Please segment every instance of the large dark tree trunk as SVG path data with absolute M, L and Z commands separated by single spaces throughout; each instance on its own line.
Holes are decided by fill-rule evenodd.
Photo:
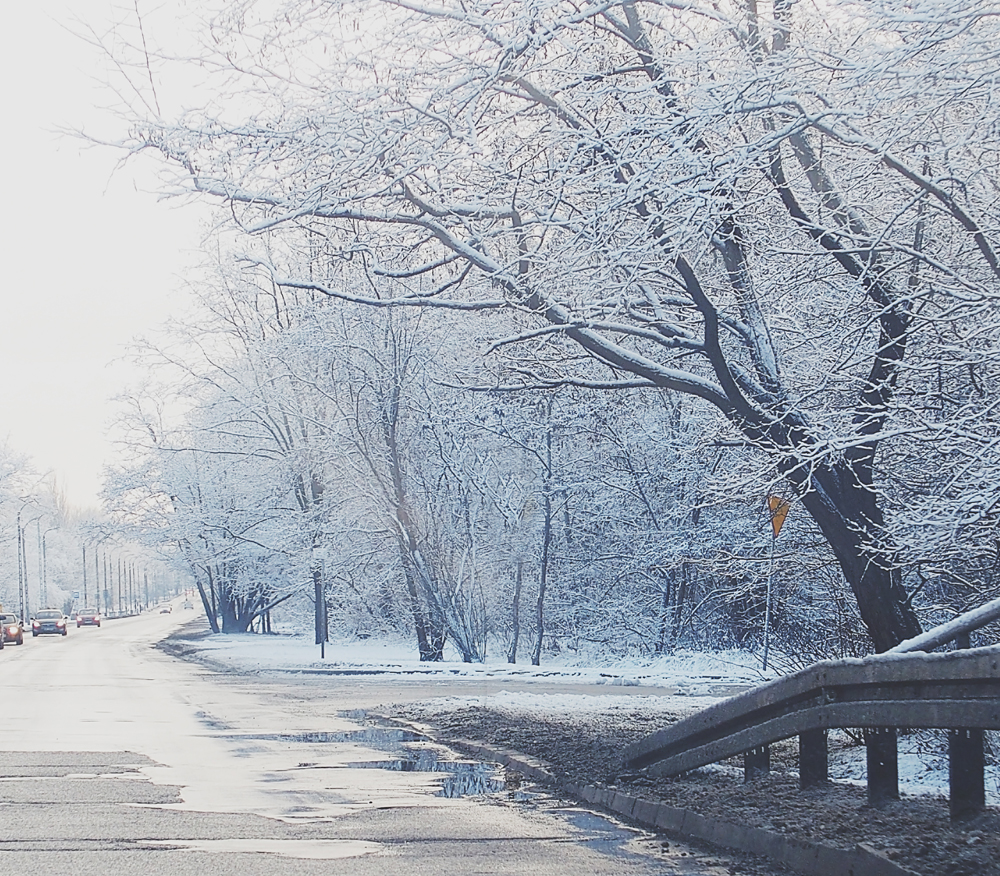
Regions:
M 860 481 L 851 466 L 845 465 L 814 471 L 809 486 L 801 495 L 802 502 L 827 539 L 856 598 L 860 613 L 877 651 L 882 652 L 921 632 L 920 623 L 903 587 L 899 570 L 893 562 L 892 553 L 882 541 L 883 516 L 873 491 Z
M 220 603 L 221 627 L 221 632 L 225 634 L 232 633 L 244 633 L 248 631 L 252 616 L 242 615 L 236 602 L 231 598 L 224 594 Z

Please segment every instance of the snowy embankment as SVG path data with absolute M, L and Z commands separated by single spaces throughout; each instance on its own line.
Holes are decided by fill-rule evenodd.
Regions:
M 730 651 L 707 653 L 679 651 L 672 655 L 648 659 L 632 658 L 612 658 L 598 663 L 593 657 L 563 655 L 546 658 L 544 666 L 532 666 L 527 663 L 510 664 L 501 660 L 470 664 L 452 660 L 433 663 L 418 661 L 412 646 L 370 639 L 326 644 L 324 659 L 320 658 L 320 648 L 305 637 L 274 635 L 239 634 L 213 636 L 197 641 L 197 649 L 204 658 L 225 667 L 238 670 L 341 674 L 387 674 L 515 680 L 519 682 L 532 682 L 666 688 L 681 696 L 717 696 L 720 688 L 752 686 L 777 677 L 774 671 L 760 672 L 758 658 L 748 652 Z
M 732 651 L 705 653 L 683 651 L 653 658 L 613 658 L 603 661 L 566 654 L 549 657 L 543 667 L 494 661 L 469 665 L 456 660 L 430 664 L 416 659 L 411 645 L 374 640 L 327 643 L 323 660 L 318 646 L 301 636 L 214 635 L 189 641 L 201 658 L 223 670 L 338 675 L 368 675 L 490 681 L 490 694 L 455 689 L 434 702 L 444 708 L 481 707 L 542 717 L 639 708 L 675 714 L 691 713 L 727 695 L 776 678 L 776 671 L 761 672 L 759 656 L 746 652 Z M 903 794 L 948 794 L 947 756 L 944 735 L 925 732 L 901 735 L 899 742 L 899 784 Z M 864 783 L 866 771 L 864 747 L 851 744 L 844 731 L 831 731 L 830 776 L 835 781 Z M 992 805 L 1000 804 L 1000 773 L 995 766 L 987 766 L 987 801 Z M 544 693 L 530 690 L 534 684 L 545 685 Z M 629 688 L 628 696 L 615 695 L 621 687 Z M 580 686 L 594 686 L 594 692 L 580 692 Z M 517 690 L 504 689 L 505 680 Z M 554 689 L 566 684 L 565 694 Z M 606 693 L 596 686 L 608 686 Z

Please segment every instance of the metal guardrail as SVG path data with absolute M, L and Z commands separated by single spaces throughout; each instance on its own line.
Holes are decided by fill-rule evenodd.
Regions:
M 895 728 L 934 728 L 950 730 L 952 816 L 957 818 L 981 808 L 984 802 L 982 730 L 1000 728 L 1000 646 L 936 653 L 882 654 L 859 660 L 826 661 L 717 704 L 646 737 L 625 750 L 626 766 L 646 769 L 654 775 L 675 775 L 743 753 L 747 778 L 769 768 L 768 745 L 799 735 L 800 783 L 804 788 L 827 780 L 826 730 L 837 728 L 865 728 L 868 747 L 869 799 L 874 805 L 898 796 Z

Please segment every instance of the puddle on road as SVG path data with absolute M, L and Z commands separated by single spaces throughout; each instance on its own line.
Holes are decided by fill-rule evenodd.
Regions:
M 315 770 L 360 769 L 437 774 L 440 786 L 435 796 L 455 799 L 468 796 L 479 796 L 506 791 L 511 788 L 505 778 L 503 769 L 493 763 L 450 760 L 441 758 L 442 750 L 425 746 L 430 744 L 428 737 L 415 731 L 399 728 L 367 727 L 355 730 L 339 732 L 326 732 L 320 731 L 290 734 L 242 734 L 237 737 L 242 743 L 251 740 L 282 742 L 292 744 L 352 744 L 390 753 L 397 756 L 383 760 L 354 761 L 329 764 L 309 761 L 300 762 L 294 770 Z M 271 781 L 281 781 L 275 776 Z
M 429 741 L 427 737 L 414 731 L 396 728 L 368 727 L 355 730 L 336 732 L 316 731 L 287 734 L 280 733 L 260 734 L 241 734 L 228 737 L 241 740 L 255 740 L 313 744 L 336 743 L 348 743 L 361 744 L 381 750 L 396 751 L 408 743 Z
M 379 843 L 364 841 L 342 840 L 288 840 L 254 839 L 192 840 L 148 840 L 148 844 L 170 849 L 226 854 L 238 853 L 259 854 L 268 854 L 297 859 L 329 860 L 359 857 L 380 851 L 383 847 Z
M 364 769 L 378 769 L 390 771 L 439 773 L 442 787 L 435 796 L 451 798 L 483 795 L 502 792 L 508 789 L 508 784 L 500 770 L 494 765 L 481 762 L 453 761 L 440 761 L 433 752 L 421 751 L 415 759 L 396 759 L 390 760 L 346 763 L 345 768 Z

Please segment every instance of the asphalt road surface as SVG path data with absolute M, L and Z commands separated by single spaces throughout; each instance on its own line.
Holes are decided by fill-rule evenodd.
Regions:
M 191 616 L 179 613 L 106 621 L 102 628 L 72 626 L 67 637 L 40 637 L 0 652 L 3 706 L 0 722 L 0 861 L 7 873 L 27 872 L 151 876 L 192 872 L 206 876 L 310 874 L 414 874 L 622 874 L 691 874 L 755 874 L 713 856 L 641 833 L 534 789 L 513 786 L 493 765 L 463 762 L 447 750 L 397 731 L 372 727 L 358 712 L 377 704 L 461 692 L 462 683 L 327 677 L 220 675 L 165 654 L 153 646 Z

